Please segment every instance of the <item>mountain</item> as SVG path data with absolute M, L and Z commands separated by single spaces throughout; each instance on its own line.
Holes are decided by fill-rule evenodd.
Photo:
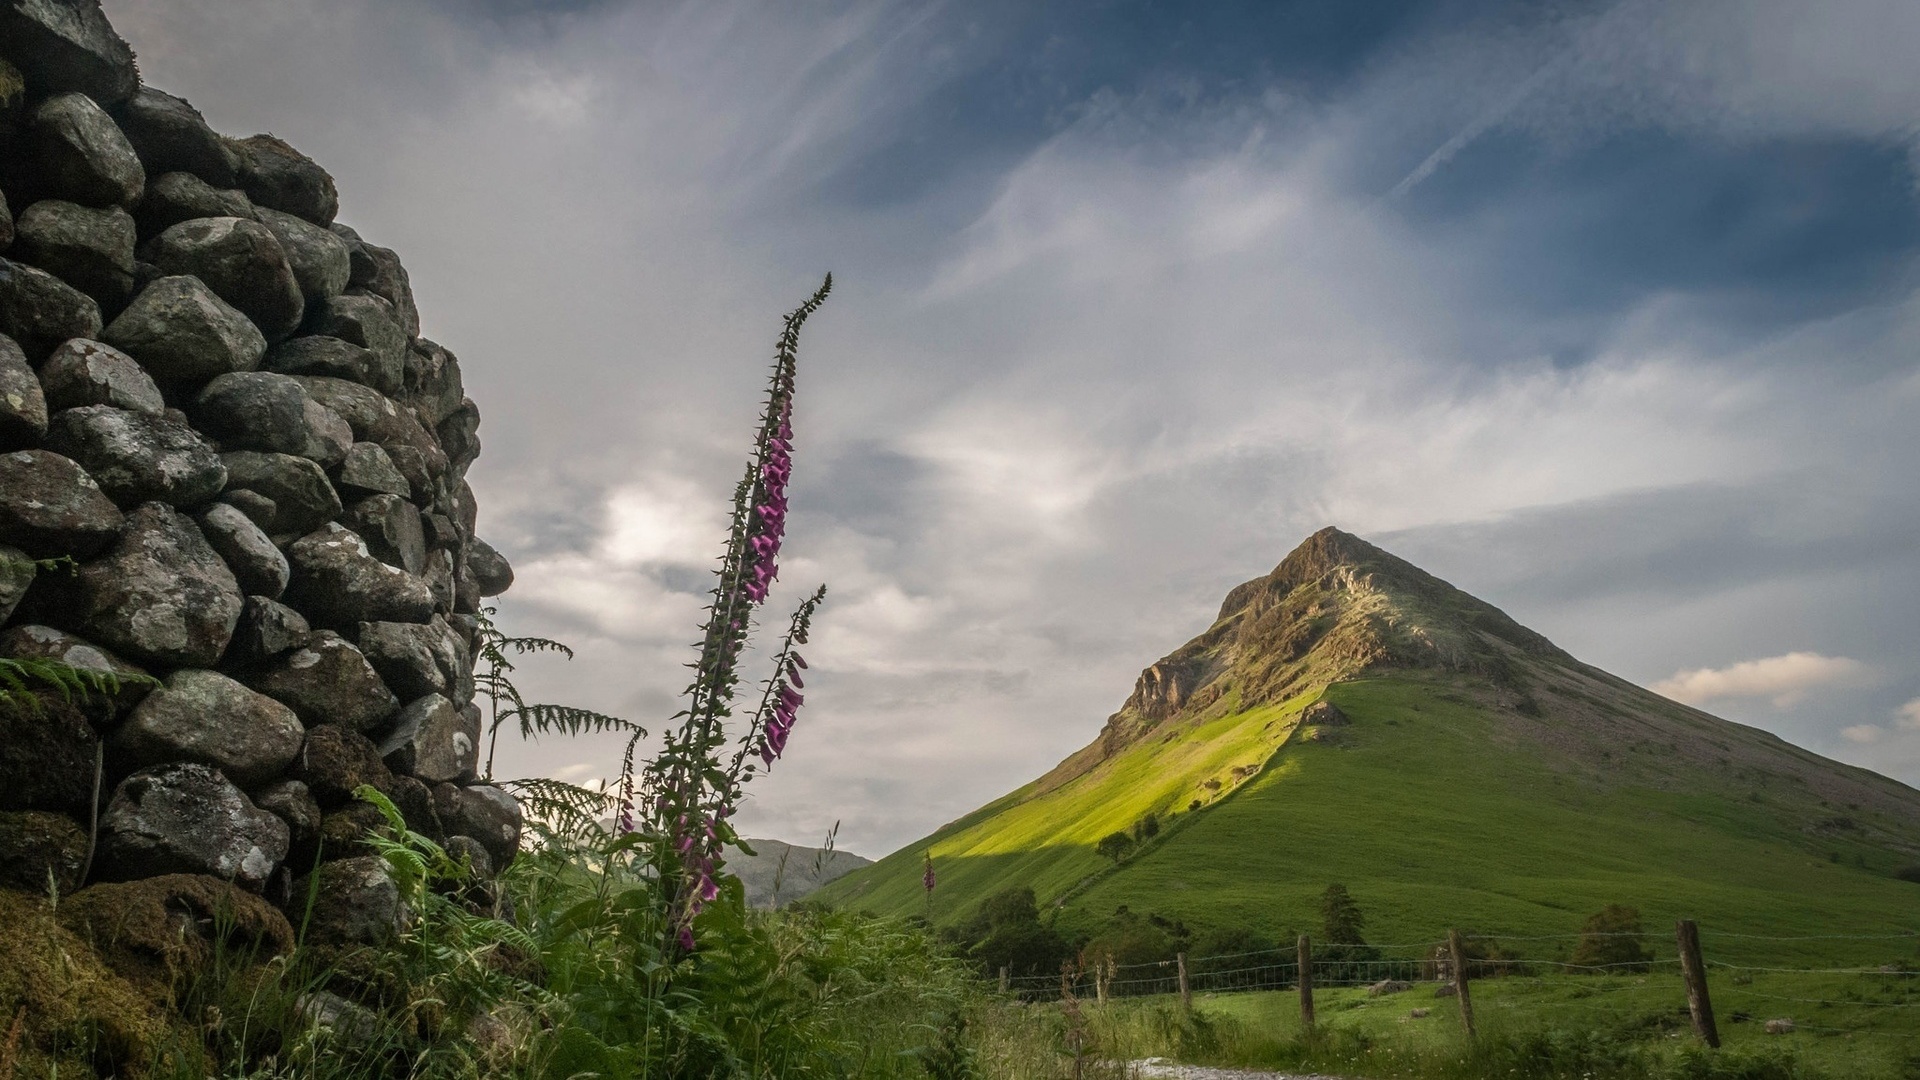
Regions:
M 742 879 L 750 906 L 766 909 L 800 898 L 821 886 L 857 869 L 872 865 L 873 861 L 846 851 L 793 845 L 777 840 L 747 838 L 746 843 L 755 852 L 752 856 L 736 849 L 727 853 L 726 870 Z
M 1345 883 L 1366 911 L 1374 940 L 1409 940 L 1454 925 L 1507 934 L 1566 933 L 1608 902 L 1638 905 L 1653 926 L 1682 914 L 1712 925 L 1769 929 L 1910 927 L 1920 888 L 1892 874 L 1920 861 L 1920 791 L 1675 702 L 1584 663 L 1490 605 L 1355 536 L 1330 528 L 1312 535 L 1271 572 L 1231 590 L 1211 627 L 1148 668 L 1094 741 L 1036 780 L 818 892 L 818 900 L 898 915 L 924 912 L 922 854 L 931 850 L 937 869 L 934 920 L 951 923 L 1006 886 L 1032 886 L 1063 927 L 1090 926 L 1122 907 L 1180 918 L 1193 927 L 1250 927 L 1270 933 L 1317 924 L 1317 897 L 1331 881 Z M 1134 829 L 1151 815 L 1159 831 L 1116 865 L 1094 850 L 1103 836 Z

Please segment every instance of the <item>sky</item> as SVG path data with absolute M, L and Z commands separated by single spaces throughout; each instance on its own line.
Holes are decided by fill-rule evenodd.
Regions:
M 188 97 L 223 132 L 272 131 L 326 165 L 341 187 L 341 218 L 403 258 L 430 337 L 455 351 L 481 415 L 480 533 L 512 559 L 518 582 L 498 603 L 503 629 L 568 641 L 577 658 L 530 660 L 519 673 L 528 696 L 614 712 L 660 731 L 674 711 L 781 317 L 832 271 L 836 290 L 801 339 L 793 513 L 770 621 L 824 581 L 802 716 L 785 759 L 752 787 L 741 831 L 813 843 L 839 821 L 841 847 L 878 857 L 1034 777 L 1093 737 L 1144 667 L 1206 627 L 1224 595 L 1329 523 L 1359 534 L 1499 606 L 1589 663 L 1826 754 L 1920 785 L 1920 64 L 1920 7 L 1904 0 L 1322 3 L 981 0 L 958 3 L 573 0 L 251 0 L 107 0 L 150 85 Z M 495 772 L 593 781 L 618 769 L 612 740 L 504 741 Z

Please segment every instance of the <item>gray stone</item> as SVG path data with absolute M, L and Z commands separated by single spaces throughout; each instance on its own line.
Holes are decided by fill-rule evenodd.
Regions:
M 89 846 L 88 832 L 68 815 L 43 811 L 0 812 L 0 886 L 40 895 L 46 894 L 50 886 L 61 897 L 78 888 Z
M 1351 721 L 1346 713 L 1330 701 L 1323 700 L 1315 702 L 1302 712 L 1299 723 L 1303 726 L 1317 726 L 1325 727 L 1349 725 Z
M 434 601 L 436 611 L 451 618 L 456 600 L 456 578 L 453 553 L 445 549 L 434 549 L 429 552 L 424 577 Z
M 367 386 L 335 378 L 301 376 L 301 381 L 311 395 L 345 419 L 353 430 L 355 440 L 375 442 L 385 449 L 395 466 L 408 481 L 417 499 L 434 490 L 434 480 L 446 473 L 447 461 L 436 440 L 421 424 L 412 410 L 402 409 L 386 396 Z
M 18 549 L 10 546 L 0 545 L 0 624 L 9 619 L 30 588 L 37 574 L 38 568 L 34 560 Z
M 224 301 L 247 316 L 270 342 L 290 336 L 299 326 L 305 311 L 303 295 L 283 246 L 272 230 L 257 221 L 235 217 L 192 219 L 167 228 L 143 247 L 141 256 L 165 273 L 197 277 Z
M 352 445 L 336 474 L 336 485 L 345 499 L 354 499 L 383 494 L 406 498 L 412 493 L 410 484 L 394 465 L 385 450 L 376 443 L 358 442 Z
M 332 297 L 317 305 L 308 322 L 308 333 L 335 337 L 366 348 L 374 354 L 375 362 L 369 369 L 366 383 L 385 395 L 395 395 L 403 390 L 407 337 L 389 303 L 382 298 L 368 294 L 349 293 Z
M 14 222 L 4 192 L 0 192 L 0 252 L 10 247 L 14 239 Z
M 212 667 L 220 660 L 238 619 L 243 598 L 234 576 L 189 519 L 161 503 L 149 503 L 129 514 L 117 543 L 103 558 L 81 565 L 61 616 L 73 630 L 137 662 L 168 666 Z
M 284 592 L 290 576 L 290 568 L 286 559 L 267 534 L 238 508 L 225 503 L 215 503 L 198 516 L 197 521 L 208 542 L 230 567 L 244 594 L 274 600 Z
M 202 383 L 224 373 L 255 370 L 267 346 L 261 331 L 242 312 L 227 303 L 195 276 L 162 276 L 141 290 L 130 304 L 103 332 L 73 333 L 68 337 L 97 337 L 129 354 L 156 378 Z
M 112 118 L 87 95 L 68 91 L 48 97 L 32 110 L 29 121 L 29 152 L 34 155 L 37 179 L 46 187 L 45 194 L 93 206 L 119 205 L 127 208 L 138 202 L 144 190 L 145 176 L 136 153 Z
M 378 1036 L 380 1029 L 379 1017 L 373 1010 L 326 991 L 314 991 L 300 995 L 295 1001 L 294 1014 L 301 1026 L 300 1034 L 303 1039 L 311 1038 L 314 1044 L 324 1046 L 332 1042 L 342 1046 L 358 1049 L 370 1043 Z M 379 944 L 379 941 L 356 942 L 356 944 Z
M 67 457 L 45 450 L 23 450 L 0 456 L 0 542 L 20 548 L 33 558 L 90 557 L 107 547 L 120 532 L 124 516 L 82 467 Z
M 104 405 L 155 416 L 161 415 L 167 409 L 161 392 L 153 380 L 136 361 L 117 349 L 99 342 L 78 338 L 68 340 L 56 348 L 40 369 L 39 378 L 48 410 L 57 411 L 95 405 Z
M 228 450 L 289 454 L 309 458 L 328 468 L 342 463 L 353 441 L 350 426 L 336 414 L 313 400 L 294 377 L 266 371 L 226 373 L 211 380 L 195 399 L 193 419 L 200 428 L 217 437 Z
M 495 872 L 491 858 L 484 846 L 471 837 L 460 835 L 450 835 L 443 846 L 450 858 L 457 862 L 463 861 L 468 865 L 472 879 L 483 883 L 493 879 Z
M 48 411 L 40 381 L 27 361 L 24 351 L 10 338 L 0 335 L 0 450 L 24 449 L 37 445 L 47 433 Z
M 342 507 L 338 496 L 320 465 L 309 459 L 292 455 L 243 451 L 221 455 L 229 474 L 227 496 L 239 491 L 253 492 L 271 502 L 271 519 L 262 526 L 279 545 L 307 534 L 340 514 Z M 235 502 L 245 511 L 250 507 Z M 264 509 L 255 504 L 252 511 Z
M 428 783 L 472 781 L 476 775 L 480 713 L 459 708 L 438 693 L 416 699 L 403 708 L 392 732 L 378 746 L 385 762 L 395 772 L 414 776 Z
M 65 91 L 77 91 L 110 108 L 132 96 L 140 84 L 132 51 L 112 28 L 96 0 L 9 0 L 0 6 L 0 40 L 7 43 L 8 58 L 18 65 L 32 96 Z
M 407 400 L 417 410 L 424 425 L 435 428 L 459 407 L 465 397 L 460 368 L 457 359 L 451 351 L 427 339 L 419 339 L 411 343 L 406 361 L 405 379 Z
M 307 727 L 336 726 L 361 732 L 383 731 L 400 706 L 400 702 L 384 684 L 357 648 L 330 630 L 312 633 L 300 647 L 276 657 L 264 667 L 242 674 L 248 685 L 290 707 Z M 326 806 L 326 798 L 316 786 L 316 794 Z M 300 776 L 312 786 L 316 783 L 310 776 Z
M 469 398 L 462 401 L 459 407 L 441 421 L 437 428 L 438 441 L 448 458 L 450 475 L 462 478 L 466 470 L 481 452 L 481 442 L 478 435 L 480 420 L 477 405 Z
M 273 347 L 262 361 L 263 369 L 288 375 L 329 377 L 367 384 L 374 378 L 373 371 L 380 359 L 370 350 L 338 338 L 322 335 L 309 335 L 292 338 Z
M 409 277 L 398 257 L 392 250 L 366 242 L 355 234 L 347 235 L 352 257 L 351 287 L 364 290 L 389 302 L 402 329 L 410 339 L 419 335 L 419 317 L 411 289 Z
M 350 257 L 347 244 L 332 232 L 296 216 L 273 209 L 262 208 L 257 211 L 258 220 L 272 230 L 281 243 L 301 289 L 310 304 L 324 302 L 340 294 L 347 288 L 350 275 Z
M 304 782 L 296 779 L 282 779 L 271 782 L 251 793 L 251 799 L 256 806 L 277 816 L 287 825 L 289 832 L 289 848 L 286 864 L 298 873 L 312 867 L 317 851 L 322 815 L 320 808 Z M 305 902 L 303 895 L 296 898 L 296 903 Z
M 333 811 L 354 802 L 358 788 L 365 786 L 387 793 L 392 789 L 393 776 L 381 759 L 376 746 L 364 734 L 336 725 L 322 725 L 311 729 L 300 755 L 293 766 L 293 777 L 306 784 L 322 811 Z
M 165 415 L 157 416 L 99 404 L 57 412 L 50 422 L 47 447 L 80 463 L 107 495 L 125 510 L 153 500 L 181 507 L 197 506 L 211 500 L 227 483 L 227 471 L 217 452 L 190 427 Z
M 478 584 L 464 558 L 456 559 L 454 570 L 454 586 L 455 594 L 453 609 L 455 613 L 471 615 L 480 612 L 482 601 Z
M 364 499 L 350 507 L 341 517 L 341 523 L 361 538 L 370 554 L 390 566 L 397 567 L 416 577 L 423 574 L 426 568 L 426 548 L 419 510 L 403 497 L 383 493 Z
M 232 487 L 231 468 L 229 487 L 219 496 L 218 501 L 236 508 L 263 530 L 270 529 L 278 512 L 277 505 L 274 500 L 255 491 Z
M 232 188 L 236 182 L 237 156 L 224 138 L 212 130 L 200 112 L 183 99 L 149 87 L 143 87 L 128 100 L 120 113 L 120 126 L 149 177 L 178 171 L 193 175 L 218 188 Z
M 306 913 L 307 941 L 328 945 L 380 948 L 388 945 L 411 925 L 412 916 L 384 859 L 369 854 L 326 863 L 313 871 L 318 880 L 305 878 L 295 882 L 291 894 L 295 904 L 303 903 L 308 895 L 314 896 L 311 912 Z M 357 1014 L 348 1013 L 327 1020 L 339 1038 L 365 1038 L 356 1031 L 342 1030 L 341 1025 L 359 1024 Z M 326 1015 L 314 1012 L 312 1022 L 320 1023 Z
M 147 193 L 134 211 L 139 237 L 154 237 L 172 226 L 195 219 L 225 217 L 256 219 L 256 210 L 243 192 L 235 189 L 214 187 L 198 176 L 187 172 L 167 172 L 149 181 Z
M 458 705 L 472 699 L 472 673 L 465 646 L 442 617 L 436 616 L 428 624 L 372 622 L 362 624 L 359 631 L 360 648 L 388 686 L 407 701 L 430 694 L 444 694 Z
M 118 689 L 110 693 L 88 693 L 74 701 L 81 712 L 98 725 L 105 725 L 138 704 L 149 691 L 151 684 L 145 681 L 147 674 L 143 669 L 81 638 L 49 626 L 28 623 L 13 626 L 0 633 L 0 655 L 14 659 L 54 660 L 109 679 L 109 687 L 117 682 Z
M 443 549 L 456 550 L 464 546 L 465 540 L 458 532 L 451 518 L 441 513 L 423 513 L 422 518 L 426 539 L 429 549 Z
M 258 892 L 288 851 L 288 827 L 281 819 L 255 806 L 246 795 L 211 767 L 192 763 L 160 765 L 134 773 L 119 785 L 100 822 L 101 835 L 96 857 L 96 875 L 103 880 L 132 880 L 172 873 L 208 874 Z
M 286 652 L 304 645 L 311 636 L 311 627 L 299 612 L 267 597 L 255 595 L 246 597 L 227 655 L 229 662 L 242 666 L 261 665 Z
M 0 706 L 0 810 L 40 810 L 83 813 L 91 796 L 98 740 L 86 717 L 75 707 L 50 694 L 42 694 L 38 710 L 20 705 Z
M 504 790 L 488 785 L 461 787 L 444 782 L 434 788 L 436 810 L 447 833 L 472 837 L 486 849 L 496 868 L 503 869 L 511 864 L 518 850 L 523 825 L 522 811 L 516 800 Z
M 100 336 L 101 318 L 98 304 L 89 296 L 45 270 L 0 258 L 0 333 L 15 339 L 32 363 L 41 361 L 60 343 L 70 338 L 91 338 Z
M 338 209 L 338 195 L 332 178 L 324 169 L 283 141 L 262 133 L 233 144 L 240 157 L 239 181 L 242 187 L 256 205 L 286 212 L 322 226 L 330 225 Z
M 469 543 L 465 553 L 466 565 L 475 582 L 479 595 L 483 597 L 498 596 L 509 589 L 514 579 L 513 571 L 507 560 L 490 545 L 478 537 L 474 537 Z
M 54 274 L 91 297 L 104 308 L 117 309 L 133 294 L 135 230 L 133 217 L 120 207 L 93 208 L 58 199 L 45 199 L 28 206 L 17 218 L 14 256 Z
M 471 615 L 450 615 L 445 618 L 449 629 L 465 647 L 469 666 L 476 661 L 480 643 L 480 632 L 478 619 Z
M 196 762 L 216 768 L 232 783 L 243 788 L 259 785 L 282 774 L 300 753 L 306 733 L 290 708 L 214 671 L 184 668 L 168 677 L 162 686 L 149 692 L 114 733 L 107 747 L 118 768 L 133 769 L 176 761 Z
M 289 593 L 291 599 L 316 625 L 353 633 L 362 622 L 427 622 L 432 614 L 432 597 L 424 581 L 371 555 L 361 538 L 338 524 L 330 523 L 291 544 L 287 550 L 293 573 Z

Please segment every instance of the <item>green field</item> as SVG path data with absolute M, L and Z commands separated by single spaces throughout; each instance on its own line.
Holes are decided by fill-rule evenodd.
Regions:
M 1722 1060 L 1789 1059 L 1823 1077 L 1904 1080 L 1920 1065 L 1920 976 L 1901 975 L 1722 973 L 1708 980 L 1718 1015 Z M 1675 975 L 1509 977 L 1479 980 L 1471 986 L 1476 1028 L 1482 1043 L 1513 1046 L 1550 1038 L 1603 1057 L 1621 1050 L 1640 1054 L 1655 1069 L 1696 1045 L 1678 976 Z M 1196 993 L 1192 1004 L 1213 1039 L 1168 1038 L 1168 1017 L 1178 1014 L 1176 997 L 1125 998 L 1084 1006 L 1111 1057 L 1174 1054 L 1202 1063 L 1251 1067 L 1299 1067 L 1303 1028 L 1295 992 Z M 1358 987 L 1318 991 L 1315 996 L 1316 1022 L 1327 1045 L 1316 1065 L 1371 1077 L 1445 1075 L 1469 1050 L 1456 1000 L 1434 996 L 1431 984 L 1416 984 L 1411 990 L 1377 997 Z M 1795 1028 L 1786 1034 L 1767 1034 L 1765 1020 L 1791 1018 Z M 1601 1037 L 1584 1041 L 1572 1033 L 1596 1033 Z

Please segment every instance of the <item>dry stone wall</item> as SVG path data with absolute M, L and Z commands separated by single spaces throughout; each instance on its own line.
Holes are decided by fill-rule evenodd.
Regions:
M 452 352 L 424 338 L 402 262 L 339 221 L 334 179 L 319 165 L 273 135 L 219 135 L 187 101 L 141 84 L 133 56 L 93 0 L 0 0 L 0 654 L 159 679 L 115 696 L 0 712 L 0 884 L 38 891 L 183 874 L 212 876 L 282 904 L 306 901 L 305 874 L 319 873 L 318 933 L 362 941 L 391 928 L 391 888 L 359 842 L 379 814 L 352 794 L 363 783 L 389 794 L 413 827 L 492 869 L 515 857 L 522 818 L 513 798 L 475 777 L 481 723 L 473 677 L 480 603 L 512 583 L 509 565 L 475 533 L 476 503 L 464 476 L 479 452 L 478 417 Z M 64 556 L 77 562 L 70 572 L 34 566 Z

